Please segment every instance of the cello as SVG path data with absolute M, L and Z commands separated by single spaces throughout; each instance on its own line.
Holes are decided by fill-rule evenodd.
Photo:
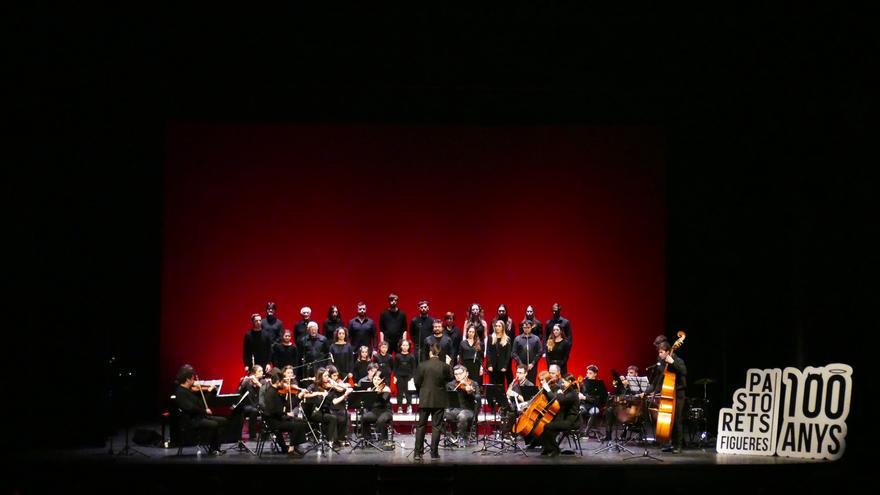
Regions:
M 675 419 L 676 403 L 676 392 L 675 388 L 676 378 L 676 374 L 668 370 L 668 362 L 664 367 L 662 384 L 659 399 L 657 414 L 657 420 L 655 428 L 655 438 L 658 443 L 669 443 L 671 436 L 671 430 Z M 684 342 L 686 335 L 684 331 L 680 330 L 677 334 L 678 338 L 671 347 L 669 355 L 672 355 Z
M 532 398 L 514 425 L 513 432 L 527 439 L 532 438 L 536 439 L 541 437 L 544 431 L 545 426 L 551 422 L 556 416 L 560 409 L 560 403 L 554 398 L 551 402 L 543 389 Z M 565 387 L 556 394 L 558 396 L 565 393 L 572 386 L 578 386 L 583 380 L 582 376 L 569 382 L 562 381 L 566 383 Z

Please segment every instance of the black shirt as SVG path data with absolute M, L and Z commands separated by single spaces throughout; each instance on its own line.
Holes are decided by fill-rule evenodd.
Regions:
M 412 377 L 416 366 L 415 357 L 412 353 L 405 354 L 397 353 L 394 358 L 393 370 L 396 376 Z M 397 386 L 401 386 L 399 382 Z
M 549 338 L 552 333 L 553 327 L 557 324 L 559 324 L 563 333 L 564 338 L 571 343 L 572 341 L 572 337 L 570 325 L 570 321 L 560 315 L 559 319 L 555 318 L 552 318 L 546 322 L 544 339 L 545 341 Z
M 387 309 L 380 314 L 379 323 L 379 329 L 384 335 L 385 340 L 392 342 L 396 342 L 400 340 L 406 330 L 406 316 L 401 310 L 393 311 Z M 389 349 L 389 351 L 397 352 L 397 349 Z
M 571 344 L 567 340 L 563 339 L 562 341 L 553 343 L 556 345 L 552 351 L 545 345 L 545 349 L 548 366 L 551 364 L 556 364 L 562 366 L 566 365 L 569 357 L 569 353 L 571 348 Z
M 534 334 L 527 334 L 524 333 L 517 336 L 514 340 L 512 355 L 513 359 L 519 364 L 527 365 L 536 363 L 543 354 L 543 347 L 539 337 Z
M 256 407 L 259 403 L 260 391 L 261 387 L 254 383 L 250 376 L 247 376 L 242 378 L 237 392 L 243 396 L 246 391 L 248 394 L 244 400 L 243 404 Z
M 367 317 L 363 320 L 356 318 L 349 321 L 348 328 L 350 340 L 352 347 L 356 351 L 362 346 L 367 346 L 372 352 L 377 335 L 375 323 L 372 319 Z
M 250 330 L 244 335 L 243 350 L 243 364 L 247 367 L 257 364 L 265 367 L 270 362 L 272 341 L 261 331 Z
M 175 397 L 174 402 L 181 411 L 185 419 L 196 419 L 206 417 L 206 412 L 203 400 L 195 395 L 190 389 L 185 388 L 181 385 L 178 385 L 175 390 Z
M 442 362 L 446 362 L 446 358 L 448 355 L 451 359 L 454 354 L 454 350 L 452 346 L 452 340 L 445 334 L 442 333 L 439 339 L 435 336 L 433 334 L 425 339 L 424 344 L 422 347 L 422 359 L 428 359 L 428 352 L 431 345 L 435 343 L 439 345 L 441 350 L 438 357 Z
M 472 380 L 468 379 L 469 383 L 474 389 L 474 391 L 469 393 L 465 389 L 463 384 L 457 391 L 458 399 L 458 404 L 450 404 L 450 407 L 456 407 L 467 410 L 475 411 L 481 397 L 479 385 Z M 453 380 L 447 384 L 447 390 L 454 390 L 459 382 Z
M 261 320 L 261 326 L 263 333 L 269 337 L 272 342 L 275 342 L 281 340 L 283 329 L 283 325 L 282 321 L 274 316 L 268 316 Z
M 313 337 L 307 336 L 299 342 L 299 347 L 302 359 L 304 363 L 308 363 L 329 358 L 329 341 L 323 336 L 318 334 Z
M 484 354 L 482 348 L 482 343 L 479 351 L 472 347 L 468 341 L 463 339 L 460 344 L 458 354 L 459 362 L 463 364 L 467 362 L 469 363 L 482 364 Z
M 384 355 L 384 356 L 377 352 L 373 356 L 375 361 L 378 366 L 378 370 L 383 374 L 381 376 L 386 379 L 387 384 L 387 379 L 390 375 L 393 365 L 392 361 L 393 357 L 390 353 Z
M 592 406 L 600 406 L 605 404 L 608 395 L 606 387 L 603 381 L 596 379 L 586 379 L 581 383 L 580 391 L 585 397 L 585 402 Z
M 272 365 L 277 368 L 283 368 L 288 365 L 293 366 L 297 366 L 299 363 L 299 355 L 298 348 L 291 343 L 291 345 L 285 345 L 279 341 L 272 345 L 271 361 Z
M 469 320 L 465 323 L 464 328 L 466 329 L 472 324 L 474 326 L 477 338 L 481 341 L 485 340 L 486 334 L 486 325 L 484 325 L 482 318 L 477 320 Z
M 340 377 L 345 378 L 349 373 L 353 373 L 354 356 L 351 344 L 346 343 L 340 344 L 335 342 L 330 345 L 330 351 L 329 351 L 333 358 L 333 364 L 338 369 Z
M 354 380 L 358 381 L 367 376 L 367 369 L 372 360 L 361 360 L 359 359 L 354 362 L 353 370 Z
M 450 338 L 452 345 L 452 352 L 450 355 L 454 364 L 457 360 L 457 356 L 460 345 L 462 338 L 462 333 L 460 328 L 455 325 L 451 328 L 444 326 L 444 333 Z
M 682 392 L 686 390 L 686 381 L 687 369 L 683 359 L 673 353 L 673 363 L 667 365 L 665 361 L 658 361 L 658 368 L 659 372 L 656 375 L 653 382 L 649 388 L 648 393 L 656 393 L 661 391 L 664 375 L 663 371 L 665 369 L 676 374 L 675 386 L 676 392 Z
M 326 337 L 332 341 L 335 341 L 335 338 L 333 334 L 336 329 L 340 327 L 345 327 L 344 322 L 340 319 L 334 320 L 328 319 L 323 320 L 325 321 L 322 324 L 322 334 Z
M 503 368 L 509 370 L 511 369 L 510 360 L 511 362 L 511 355 L 512 343 L 510 340 L 506 345 L 502 345 L 500 338 L 494 345 L 490 339 L 487 350 L 487 367 L 492 367 L 494 371 L 499 372 Z
M 263 409 L 263 414 L 267 417 L 277 419 L 281 419 L 284 415 L 284 409 L 287 404 L 284 396 L 278 393 L 276 389 L 270 385 L 266 385 L 266 389 L 260 398 L 261 405 Z
M 297 321 L 293 329 L 293 338 L 294 342 L 298 343 L 303 338 L 308 335 L 308 325 L 312 320 L 302 320 Z
M 526 321 L 531 321 L 533 325 L 531 332 L 533 334 L 540 337 L 540 336 L 544 335 L 543 330 L 543 325 L 541 321 L 533 318 L 532 320 L 523 319 L 520 323 L 518 327 L 519 334 L 523 334 L 523 326 Z

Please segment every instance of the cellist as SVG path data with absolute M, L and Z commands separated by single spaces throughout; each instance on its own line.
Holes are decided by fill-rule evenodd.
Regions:
M 662 447 L 663 452 L 681 453 L 683 441 L 683 415 L 685 403 L 685 397 L 687 369 L 683 360 L 671 352 L 672 347 L 668 341 L 662 340 L 656 344 L 658 351 L 658 366 L 661 370 L 664 365 L 666 370 L 675 374 L 675 391 L 676 395 L 675 410 L 671 435 L 671 444 Z M 662 389 L 664 373 L 660 372 L 655 378 L 648 390 L 648 394 L 659 393 Z
M 542 387 L 548 398 L 549 402 L 556 400 L 561 408 L 551 422 L 544 427 L 544 431 L 540 438 L 543 448 L 540 456 L 547 456 L 554 457 L 559 455 L 560 451 L 557 439 L 558 433 L 575 428 L 578 424 L 579 401 L 578 396 L 578 384 L 574 381 L 574 377 L 569 375 L 564 379 L 557 379 L 551 374 L 539 374 Z

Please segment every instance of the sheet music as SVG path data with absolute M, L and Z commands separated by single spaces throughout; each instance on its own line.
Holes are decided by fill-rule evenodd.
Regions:
M 633 393 L 641 393 L 647 391 L 649 386 L 649 382 L 647 376 L 640 376 L 636 377 L 626 377 L 629 387 L 629 391 Z
M 194 385 L 198 386 L 201 385 L 208 386 L 215 385 L 215 394 L 220 395 L 221 388 L 223 383 L 223 379 L 216 379 L 214 380 L 204 380 L 194 381 Z

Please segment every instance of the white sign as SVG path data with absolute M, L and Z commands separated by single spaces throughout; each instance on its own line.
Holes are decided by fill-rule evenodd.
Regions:
M 795 368 L 775 369 L 748 369 L 746 376 L 746 386 L 734 391 L 732 407 L 719 410 L 719 429 L 716 442 L 716 451 L 720 453 L 748 455 L 777 455 L 789 457 L 837 460 L 844 454 L 847 429 L 845 422 L 849 414 L 852 389 L 852 368 L 848 365 L 834 363 L 821 368 L 808 367 L 802 371 Z

